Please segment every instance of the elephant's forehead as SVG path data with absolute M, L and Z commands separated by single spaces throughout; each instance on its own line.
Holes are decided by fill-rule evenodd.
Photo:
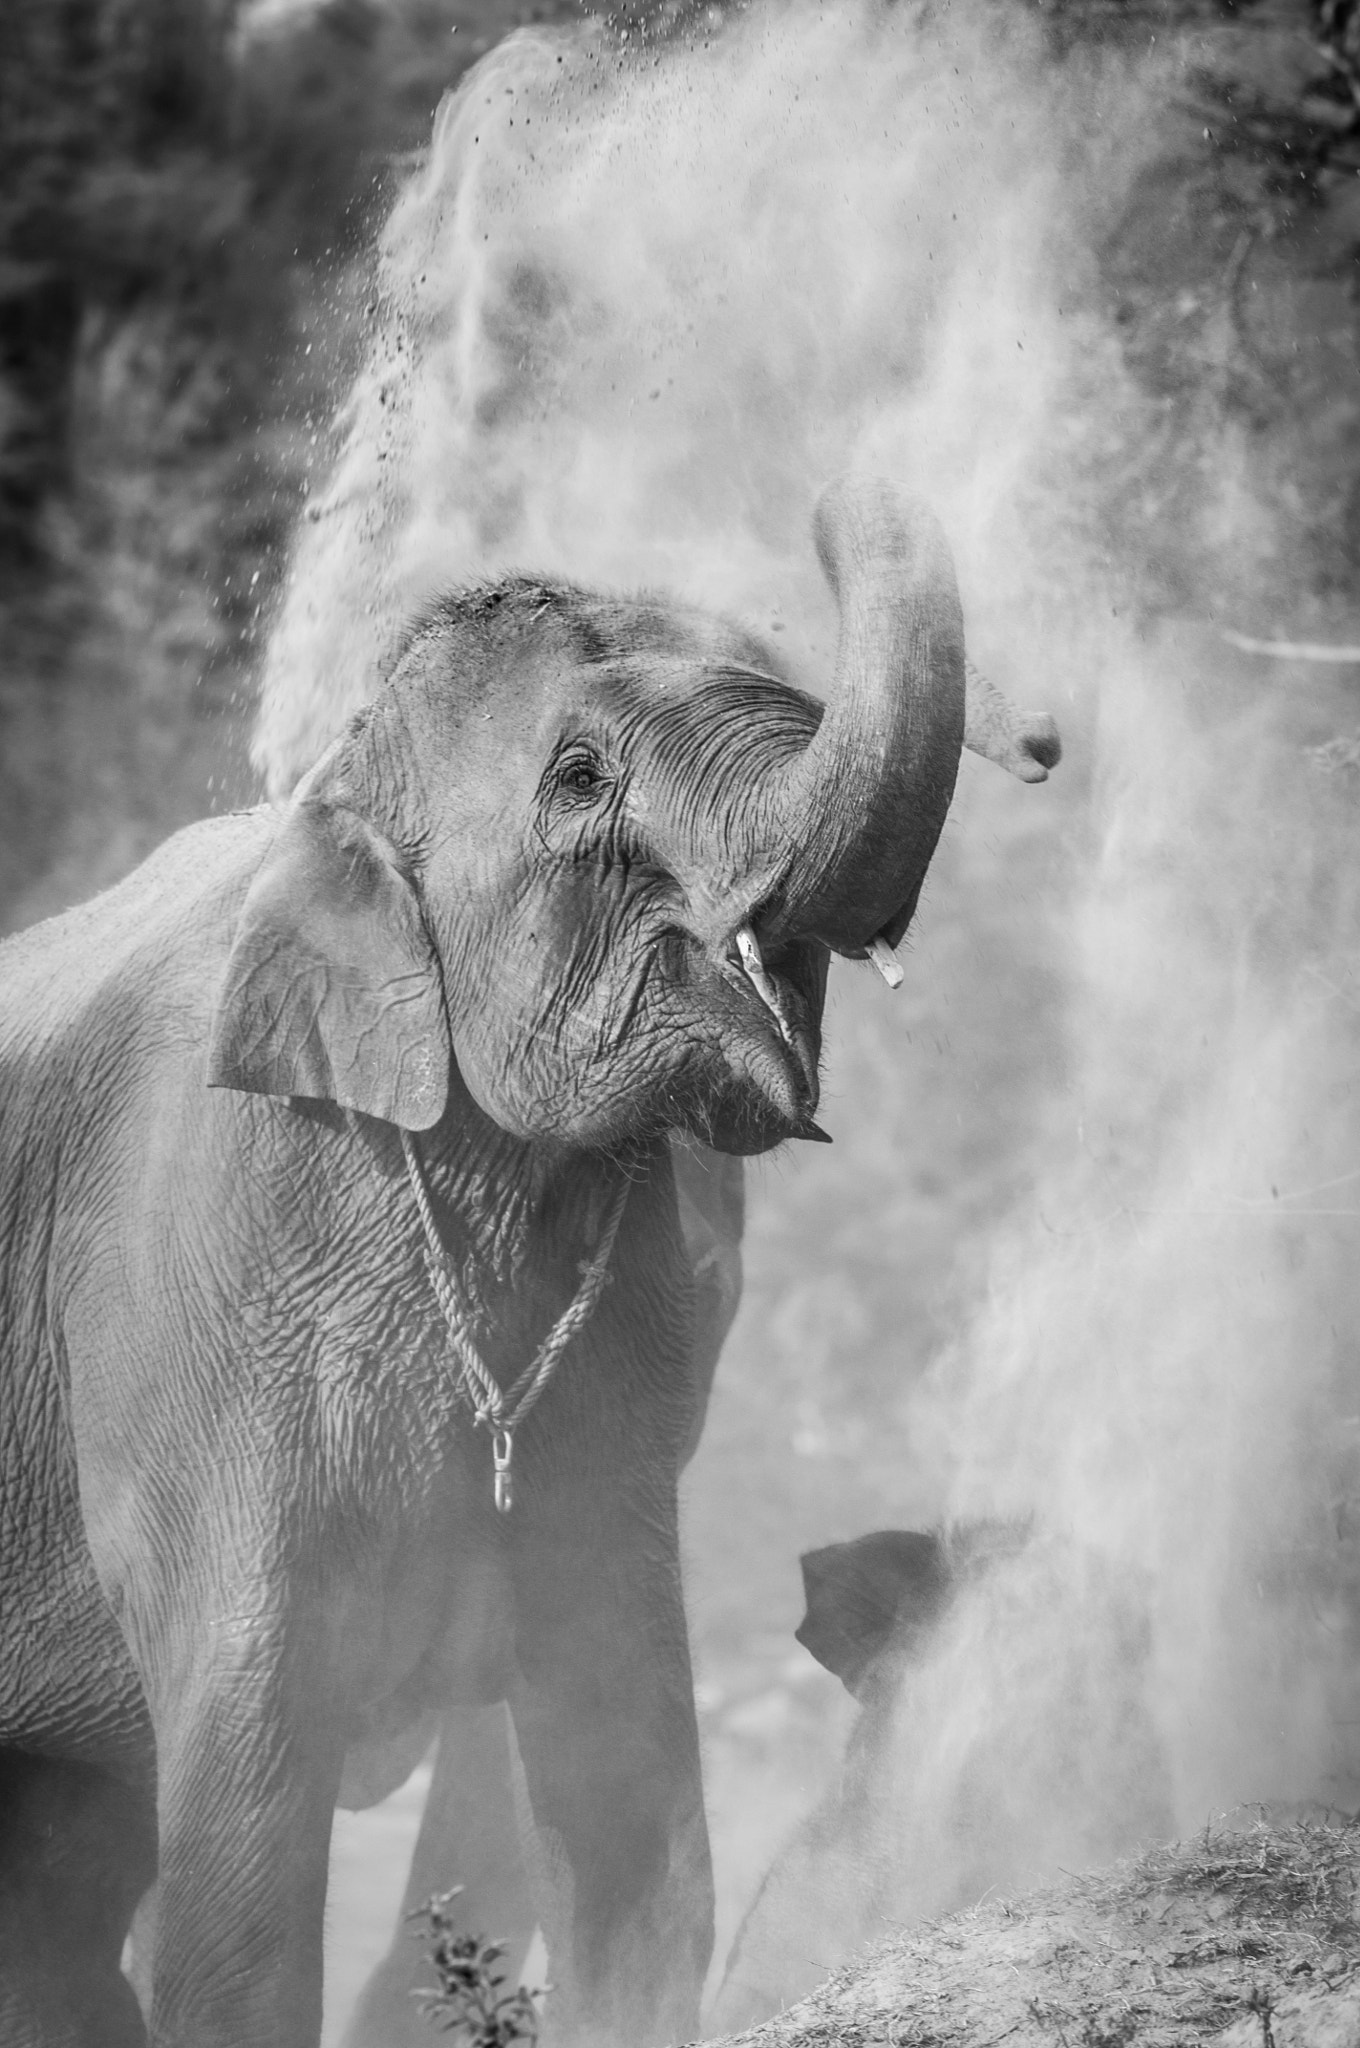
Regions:
M 657 652 L 596 665 L 589 682 L 593 705 L 638 767 L 646 763 L 681 767 L 696 753 L 739 744 L 750 749 L 753 757 L 783 757 L 790 748 L 805 745 L 822 716 L 822 705 L 769 671 L 738 660 Z
M 599 652 L 621 659 L 631 657 L 644 663 L 674 661 L 680 664 L 749 666 L 779 675 L 772 650 L 734 619 L 672 600 L 644 596 L 629 603 L 615 604 L 593 621 L 603 643 Z
M 662 650 L 630 653 L 590 666 L 585 687 L 597 705 L 621 718 L 678 711 L 686 705 L 716 711 L 719 707 L 710 695 L 714 687 L 737 681 L 757 684 L 761 690 L 786 695 L 789 687 L 765 668 L 708 652 Z

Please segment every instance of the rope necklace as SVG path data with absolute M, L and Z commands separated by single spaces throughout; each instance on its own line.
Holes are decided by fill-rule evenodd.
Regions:
M 433 1214 L 425 1168 L 412 1133 L 402 1128 L 400 1132 L 409 1178 L 424 1231 L 426 1268 L 446 1323 L 459 1369 L 457 1388 L 472 1411 L 475 1425 L 488 1425 L 492 1431 L 494 1499 L 497 1512 L 508 1513 L 513 1505 L 512 1461 L 515 1432 L 545 1390 L 567 1346 L 591 1316 L 608 1277 L 609 1262 L 627 1200 L 629 1180 L 622 1177 L 593 1258 L 581 1267 L 582 1281 L 572 1301 L 556 1321 L 531 1362 L 507 1390 L 503 1390 L 487 1368 L 472 1336 L 469 1320 L 451 1276 L 450 1264 Z

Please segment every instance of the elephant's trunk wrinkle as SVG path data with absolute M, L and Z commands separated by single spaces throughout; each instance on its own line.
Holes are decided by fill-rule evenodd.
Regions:
M 688 852 L 710 847 L 715 836 L 731 849 L 730 864 L 735 877 L 767 864 L 774 800 L 763 801 L 763 791 L 777 792 L 791 761 L 807 746 L 821 719 L 823 707 L 810 697 L 751 672 L 734 673 L 719 672 L 686 694 L 638 708 L 636 733 L 625 723 L 624 736 L 644 786 L 654 781 L 668 792 L 667 816 Z
M 796 851 L 788 876 L 787 916 L 792 929 L 810 930 L 841 952 L 860 953 L 880 934 L 893 943 L 907 927 L 952 794 L 965 725 L 963 626 L 952 562 L 942 531 L 927 508 L 882 478 L 848 477 L 822 494 L 815 519 L 818 553 L 841 612 L 833 709 L 784 778 L 783 843 Z
M 512 1463 L 514 1435 L 546 1389 L 571 1340 L 589 1321 L 608 1278 L 609 1263 L 632 1183 L 627 1173 L 622 1173 L 593 1257 L 583 1267 L 580 1286 L 541 1344 L 533 1360 L 504 1391 L 483 1362 L 448 1270 L 448 1261 L 433 1214 L 422 1161 L 414 1135 L 403 1128 L 401 1138 L 409 1178 L 425 1236 L 427 1271 L 446 1323 L 460 1371 L 459 1390 L 473 1414 L 475 1424 L 492 1428 L 496 1509 L 505 1514 L 513 1505 Z

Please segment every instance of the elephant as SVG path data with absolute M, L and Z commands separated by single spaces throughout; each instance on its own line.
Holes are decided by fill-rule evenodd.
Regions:
M 0 1350 L 0 2039 L 21 2048 L 316 2048 L 329 1828 L 350 1758 L 398 1753 L 428 1716 L 506 1705 L 531 1823 L 529 1876 L 551 1963 L 553 2038 L 632 2048 L 692 2037 L 712 1936 L 712 1889 L 676 1531 L 676 1479 L 702 1415 L 695 1361 L 695 1276 L 677 1205 L 673 1133 L 737 1160 L 816 1132 L 821 1013 L 830 954 L 882 958 L 906 930 L 945 816 L 964 738 L 1033 780 L 1058 758 L 1055 730 L 995 702 L 969 713 L 960 608 L 947 543 L 928 508 L 883 478 L 836 482 L 817 501 L 816 544 L 841 612 L 831 708 L 799 689 L 757 638 L 696 608 L 512 575 L 436 598 L 412 621 L 383 681 L 281 807 L 262 806 L 190 825 L 105 895 L 9 941 L 0 953 L 0 1224 L 7 1309 Z M 155 1880 L 147 2021 L 119 1965 L 131 1915 Z
M 448 1709 L 438 1718 L 434 1768 L 390 1949 L 366 1983 L 344 2035 L 344 2048 L 420 2048 L 430 2037 L 418 1995 L 431 1976 L 417 1926 L 425 1901 L 459 1887 L 458 1920 L 466 1931 L 492 1935 L 505 1946 L 502 1966 L 509 1982 L 517 1982 L 536 1928 L 537 1916 L 524 1850 L 523 1794 L 517 1784 L 512 1730 L 502 1703 Z M 697 1447 L 720 1351 L 740 1303 L 744 1189 L 742 1163 L 674 1133 L 671 1140 L 679 1219 L 694 1286 L 690 1363 L 695 1395 L 694 1421 L 680 1460 L 684 1465 Z M 398 1754 L 391 1744 L 377 1754 L 375 1775 L 364 1777 L 353 1752 L 348 1756 L 339 1804 L 357 1811 L 384 1798 L 404 1779 L 408 1766 L 425 1751 L 430 1730 L 417 1724 L 409 1750 Z
M 1137 1574 L 1064 1534 L 1040 1531 L 1028 1520 L 975 1522 L 930 1531 L 882 1530 L 805 1553 L 800 1560 L 807 1609 L 794 1637 L 860 1704 L 837 1781 L 775 1858 L 735 1936 L 710 2019 L 713 2032 L 741 2033 L 806 1992 L 888 1924 L 951 1912 L 989 1890 L 1035 1879 L 1025 1860 L 1056 1850 L 1057 1862 L 1094 1847 L 1096 1861 L 1173 1832 L 1165 1758 L 1144 1690 L 1151 1652 L 1146 1588 Z M 917 1758 L 931 1737 L 931 1712 L 912 1697 L 933 1660 L 952 1657 L 941 1692 L 947 1703 L 944 1741 Z M 1040 1737 L 1024 1716 L 1037 1702 L 1044 1726 Z

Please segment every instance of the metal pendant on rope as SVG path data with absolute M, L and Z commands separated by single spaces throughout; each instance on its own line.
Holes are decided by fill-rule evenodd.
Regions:
M 629 1184 L 626 1174 L 621 1175 L 595 1254 L 582 1269 L 582 1281 L 573 1299 L 554 1324 L 532 1361 L 506 1391 L 502 1389 L 481 1359 L 464 1307 L 449 1271 L 449 1261 L 434 1218 L 425 1171 L 413 1134 L 403 1128 L 400 1132 L 409 1178 L 424 1231 L 426 1264 L 459 1367 L 458 1388 L 472 1410 L 475 1423 L 492 1429 L 494 1499 L 497 1512 L 508 1513 L 513 1505 L 513 1454 L 515 1433 L 545 1389 L 569 1343 L 589 1319 L 607 1280 L 610 1258 L 626 1204 Z

